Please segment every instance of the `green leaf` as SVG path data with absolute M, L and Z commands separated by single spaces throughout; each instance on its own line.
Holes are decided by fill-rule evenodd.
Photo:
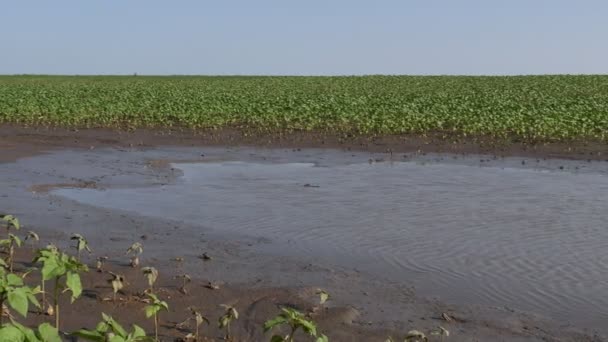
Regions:
M 23 286 L 23 279 L 15 274 L 11 273 L 10 272 L 7 276 L 7 282 L 9 286 Z
M 16 327 L 11 325 L 8 325 L 0 329 L 0 342 L 25 342 L 25 335 L 21 330 Z
M 316 338 L 316 342 L 328 342 L 329 340 L 327 336 L 323 334 L 320 334 L 322 335 Z
M 42 342 L 62 342 L 62 341 L 59 335 L 58 329 L 54 327 L 48 323 L 42 323 L 38 328 L 38 336 Z
M 0 266 L 6 268 L 8 268 L 9 267 L 5 260 L 1 258 L 0 259 Z
M 145 332 L 142 328 L 137 325 L 133 325 L 133 331 L 131 335 L 136 341 L 138 337 L 139 338 L 146 337 L 146 333 Z
M 34 294 L 40 293 L 39 288 L 40 287 L 36 287 L 33 291 L 26 291 L 26 293 L 28 300 L 38 308 L 42 307 L 41 306 Z
M 272 319 L 268 320 L 264 323 L 264 332 L 266 332 L 270 330 L 274 327 L 278 325 L 284 324 L 288 322 L 286 318 L 281 315 L 278 316 Z
M 104 334 L 99 332 L 100 331 L 94 331 L 83 329 L 81 329 L 77 331 L 70 334 L 79 337 L 88 341 L 99 342 L 105 342 L 105 336 Z
M 24 317 L 26 317 L 28 312 L 29 302 L 27 296 L 26 289 L 22 287 L 13 290 L 8 293 L 8 301 L 11 307 L 20 314 Z
M 298 319 L 297 322 L 303 329 L 304 331 L 310 335 L 315 336 L 317 335 L 316 330 L 316 325 L 312 322 L 308 320 L 304 319 Z
M 127 341 L 124 337 L 117 335 L 111 335 L 107 340 L 107 342 L 127 342 Z
M 145 314 L 147 318 L 153 317 L 160 309 L 158 306 L 152 305 L 150 305 L 145 307 Z
M 26 327 L 15 321 L 12 321 L 11 324 L 21 331 L 24 336 L 25 341 L 30 342 L 41 342 L 41 340 L 40 340 L 32 329 Z
M 77 273 L 72 272 L 68 272 L 66 276 L 66 285 L 68 289 L 72 292 L 71 301 L 72 303 L 81 295 L 82 291 L 82 286 L 81 282 L 80 277 Z
M 21 239 L 17 236 L 13 234 L 9 234 L 9 239 L 15 243 L 18 247 L 21 247 L 22 243 Z
M 127 337 L 128 334 L 126 330 L 116 321 L 112 318 L 111 317 L 109 321 L 107 321 L 107 322 L 114 333 L 115 333 L 121 337 Z

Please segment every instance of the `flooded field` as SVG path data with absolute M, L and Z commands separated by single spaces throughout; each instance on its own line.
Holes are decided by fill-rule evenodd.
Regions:
M 193 162 L 194 151 L 176 149 L 147 152 L 148 159 L 173 157 L 172 171 L 178 175 L 172 181 L 132 182 L 136 174 L 127 176 L 116 170 L 102 181 L 107 185 L 97 189 L 65 188 L 54 190 L 51 194 L 89 205 L 136 213 L 140 215 L 189 224 L 222 233 L 251 236 L 268 242 L 257 248 L 278 256 L 308 257 L 354 269 L 377 279 L 414 285 L 418 294 L 436 296 L 448 302 L 506 307 L 539 313 L 558 320 L 594 328 L 602 327 L 608 318 L 608 224 L 608 163 L 555 160 L 492 159 L 478 156 L 460 157 L 449 155 L 367 159 L 364 155 L 322 150 L 304 152 L 240 150 L 222 154 L 221 158 L 202 158 Z M 92 159 L 107 169 L 125 162 L 119 156 L 106 151 Z

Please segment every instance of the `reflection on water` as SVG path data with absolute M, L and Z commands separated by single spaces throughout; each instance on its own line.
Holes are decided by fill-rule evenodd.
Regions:
M 176 164 L 185 174 L 178 184 L 154 188 L 96 190 L 88 189 L 65 189 L 54 192 L 87 203 L 105 207 L 134 211 L 141 214 L 187 221 L 215 229 L 267 237 L 290 246 L 283 252 L 310 254 L 392 280 L 413 283 L 422 294 L 439 295 L 449 301 L 506 306 L 543 313 L 556 318 L 602 324 L 608 317 L 608 176 L 600 174 L 579 174 L 511 168 L 477 167 L 449 164 L 385 163 L 338 165 L 323 167 L 303 163 L 261 164 L 238 162 Z

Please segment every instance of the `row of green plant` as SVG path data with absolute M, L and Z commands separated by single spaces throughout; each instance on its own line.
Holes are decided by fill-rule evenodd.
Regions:
M 441 76 L 288 77 L 212 77 L 22 76 L 0 76 L 0 122 L 39 125 L 54 125 L 78 127 L 169 127 L 210 128 L 233 127 L 265 131 L 316 130 L 350 134 L 390 134 L 439 132 L 448 135 L 480 135 L 498 137 L 517 137 L 530 140 L 607 139 L 608 125 L 608 76 L 592 75 L 549 75 L 543 76 L 491 77 Z
M 4 223 L 7 238 L 0 241 L 0 245 L 4 247 L 6 258 L 0 258 L 0 322 L 0 342 L 58 342 L 62 341 L 62 335 L 72 335 L 89 341 L 110 342 L 159 341 L 160 313 L 169 310 L 169 304 L 158 296 L 155 286 L 159 276 L 158 270 L 150 266 L 140 268 L 148 283 L 148 287 L 137 299 L 147 304 L 144 309 L 146 317 L 153 320 L 154 326 L 153 338 L 137 325 L 132 325 L 131 331 L 127 330 L 111 316 L 101 313 L 102 319 L 93 330 L 82 329 L 68 334 L 61 332 L 60 297 L 68 292 L 72 303 L 80 297 L 83 291 L 81 274 L 90 270 L 81 260 L 83 252 L 92 253 L 87 241 L 81 234 L 73 234 L 71 238 L 76 255 L 71 255 L 62 251 L 54 245 L 49 245 L 44 248 L 36 248 L 40 238 L 35 232 L 29 231 L 24 240 L 32 240 L 31 247 L 35 253 L 34 264 L 40 268 L 30 268 L 20 273 L 14 270 L 15 249 L 23 246 L 22 240 L 17 233 L 21 228 L 19 220 L 11 215 L 0 215 L 0 222 Z M 270 337 L 270 342 L 294 342 L 298 331 L 302 331 L 317 342 L 329 342 L 328 337 L 319 332 L 313 317 L 314 312 L 303 313 L 293 308 L 283 307 L 278 315 L 264 323 L 264 332 L 271 332 L 276 327 L 285 326 L 289 332 L 283 335 L 275 334 Z M 200 327 L 209 321 L 200 310 L 190 306 L 190 318 L 175 326 L 181 328 L 194 324 L 194 331 L 184 337 L 185 341 L 203 341 Z M 127 285 L 124 276 L 105 270 L 106 257 L 98 257 L 95 268 L 99 272 L 105 272 L 111 276 L 109 280 L 113 291 L 113 297 L 103 300 L 119 301 L 117 295 Z M 24 326 L 12 315 L 13 311 L 26 318 L 32 304 L 41 313 L 54 317 L 54 326 L 49 321 L 33 328 Z M 224 313 L 218 318 L 218 327 L 226 332 L 224 338 L 227 342 L 235 340 L 231 331 L 231 323 L 239 318 L 239 313 L 235 307 L 228 305 L 222 305 Z M 130 258 L 130 266 L 138 267 L 143 248 L 142 243 L 136 242 L 129 247 L 126 253 Z M 428 341 L 423 333 L 413 330 L 405 337 L 405 341 Z M 33 286 L 26 284 L 26 280 L 32 272 L 40 272 L 40 284 Z M 187 294 L 187 283 L 191 280 L 188 274 L 182 274 L 175 277 L 183 280 L 179 291 Z M 329 298 L 329 293 L 319 289 L 320 304 L 322 307 Z M 430 333 L 448 336 L 447 330 L 441 328 Z M 47 295 L 46 284 L 52 282 L 51 293 Z M 395 341 L 390 338 L 386 341 Z

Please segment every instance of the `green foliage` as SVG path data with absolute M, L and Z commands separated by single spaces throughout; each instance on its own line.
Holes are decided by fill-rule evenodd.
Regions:
M 45 249 L 39 251 L 36 257 L 35 261 L 43 264 L 41 271 L 43 281 L 54 279 L 60 280 L 65 278 L 64 284 L 58 284 L 71 292 L 71 300 L 72 302 L 78 298 L 82 292 L 82 286 L 79 273 L 88 271 L 88 267 L 80 262 L 75 258 L 59 251 L 54 246 L 50 246 Z
M 270 342 L 277 342 L 282 341 L 293 342 L 295 333 L 300 329 L 309 335 L 315 338 L 315 342 L 325 342 L 329 340 L 324 334 L 318 334 L 316 325 L 311 318 L 296 310 L 291 308 L 282 308 L 282 312 L 276 317 L 265 322 L 264 327 L 264 331 L 267 332 L 278 326 L 285 325 L 290 328 L 290 332 L 285 336 L 273 335 Z
M 145 331 L 140 327 L 136 325 L 132 325 L 132 331 L 128 332 L 116 321 L 111 317 L 102 312 L 102 321 L 97 326 L 95 330 L 90 330 L 82 329 L 77 331 L 72 334 L 73 335 L 88 341 L 101 342 L 134 342 L 151 341 L 152 339 L 146 336 Z
M 12 229 L 19 230 L 21 227 L 19 220 L 14 216 L 12 215 L 1 215 L 1 220 L 5 223 L 7 231 L 8 230 Z
M 0 328 L 0 342 L 15 342 L 19 341 L 26 342 L 62 342 L 57 329 L 53 327 L 48 323 L 43 323 L 35 330 L 26 327 L 14 321 L 1 327 Z
M 158 315 L 161 310 L 169 310 L 168 304 L 164 301 L 160 300 L 156 295 L 152 293 L 147 294 L 150 299 L 150 303 L 145 308 L 145 314 L 147 318 L 154 317 L 155 335 L 155 340 L 158 341 L 158 330 L 159 322 Z
M 161 310 L 165 310 L 168 311 L 169 309 L 168 304 L 164 301 L 160 300 L 156 295 L 152 293 L 147 294 L 150 299 L 150 304 L 145 307 L 145 313 L 147 318 L 149 318 L 157 315 Z
M 30 303 L 40 308 L 40 304 L 34 295 L 40 293 L 40 287 L 32 288 L 24 284 L 23 278 L 15 274 L 7 272 L 6 268 L 0 267 L 0 309 L 3 304 L 8 302 L 11 308 L 12 308 L 21 315 L 25 317 L 28 312 Z
M 60 321 L 59 308 L 59 294 L 66 291 L 71 291 L 71 302 L 73 302 L 82 294 L 82 286 L 79 273 L 88 271 L 88 267 L 80 262 L 75 258 L 59 251 L 55 246 L 50 245 L 45 249 L 39 250 L 34 261 L 43 265 L 41 271 L 43 281 L 54 279 L 54 286 L 53 301 L 54 307 L 53 311 L 55 315 L 55 327 L 59 328 Z
M 604 140 L 608 139 L 608 76 L 594 75 L 582 76 L 549 75 L 497 77 L 471 76 L 377 76 L 351 77 L 206 77 L 34 76 L 0 76 L 0 122 L 81 127 L 179 127 L 202 128 L 236 127 L 264 131 L 315 130 L 354 134 L 390 134 L 435 132 L 458 135 L 486 135 L 496 137 L 515 137 L 533 140 L 559 140 L 585 138 Z

